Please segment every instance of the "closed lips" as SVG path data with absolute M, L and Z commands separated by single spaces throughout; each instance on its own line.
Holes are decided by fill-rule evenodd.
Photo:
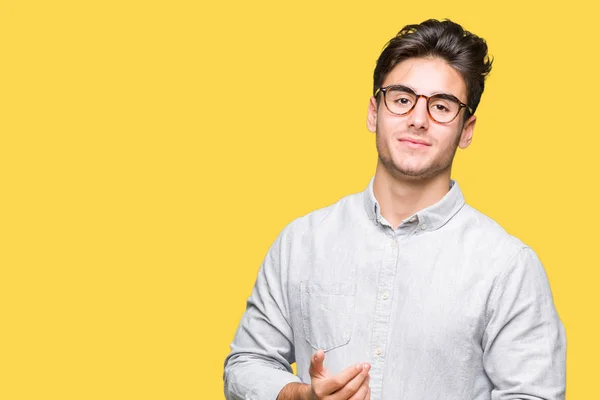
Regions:
M 425 145 L 425 146 L 429 146 L 431 145 L 423 141 L 415 139 L 407 138 L 400 138 L 399 141 L 404 141 L 416 144 Z

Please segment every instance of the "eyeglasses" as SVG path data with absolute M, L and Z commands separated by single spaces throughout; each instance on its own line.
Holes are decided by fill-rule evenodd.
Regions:
M 441 93 L 430 96 L 415 93 L 412 89 L 402 85 L 391 85 L 386 87 L 382 87 L 376 91 L 375 97 L 382 91 L 386 107 L 392 114 L 399 115 L 406 115 L 413 111 L 420 97 L 426 98 L 427 104 L 427 110 L 430 117 L 436 122 L 442 124 L 446 124 L 452 122 L 458 115 L 462 108 L 466 108 L 473 115 L 472 109 L 457 98 L 451 94 Z

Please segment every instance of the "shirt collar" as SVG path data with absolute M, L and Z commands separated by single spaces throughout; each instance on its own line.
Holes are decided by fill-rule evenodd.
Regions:
M 462 207 L 465 203 L 465 199 L 457 182 L 451 179 L 449 190 L 441 200 L 434 204 L 426 208 L 419 211 L 402 221 L 402 225 L 407 224 L 417 224 L 424 231 L 432 231 L 438 229 L 449 221 Z M 367 188 L 363 193 L 365 209 L 370 219 L 376 224 L 381 223 L 382 217 L 380 211 L 380 207 L 375 197 L 373 189 L 374 178 L 372 178 Z

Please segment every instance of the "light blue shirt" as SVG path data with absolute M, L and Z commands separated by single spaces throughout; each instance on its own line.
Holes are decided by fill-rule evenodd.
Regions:
M 371 182 L 364 192 L 347 196 L 336 203 L 295 220 L 284 229 L 270 249 L 261 267 L 253 290 L 225 363 L 225 392 L 227 399 L 256 399 L 275 400 L 280 390 L 290 382 L 310 383 L 309 368 L 311 355 L 318 349 L 325 349 L 325 367 L 335 374 L 356 362 L 372 363 L 370 384 L 372 400 L 452 400 L 565 399 L 566 333 L 556 311 L 545 271 L 535 252 L 488 217 L 466 204 L 458 184 L 452 180 L 448 193 L 437 203 L 405 219 L 395 231 L 381 215 Z M 296 362 L 298 376 L 293 375 L 290 364 Z

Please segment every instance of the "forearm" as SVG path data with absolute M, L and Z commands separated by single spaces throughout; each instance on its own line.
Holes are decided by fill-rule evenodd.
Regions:
M 264 359 L 254 357 L 246 355 L 241 356 L 229 358 L 226 364 L 224 378 L 225 382 L 225 395 L 228 400 L 234 400 L 251 398 L 275 400 L 283 388 L 290 383 L 301 383 L 300 379 L 292 373 L 283 369 L 275 363 L 269 362 Z
M 299 383 L 289 383 L 282 389 L 277 398 L 277 400 L 313 400 L 311 386 L 307 384 Z

